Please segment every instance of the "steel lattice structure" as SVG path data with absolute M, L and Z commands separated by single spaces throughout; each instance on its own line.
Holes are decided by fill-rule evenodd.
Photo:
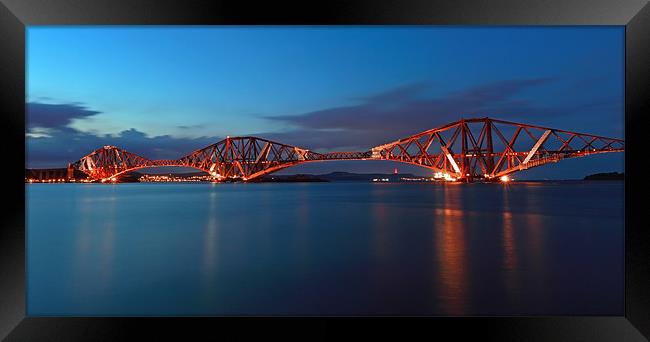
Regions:
M 386 144 L 371 149 L 373 158 L 393 160 L 418 165 L 449 175 L 458 180 L 493 179 L 526 169 L 556 162 L 565 158 L 581 157 L 595 153 L 624 152 L 624 141 L 620 139 L 610 138 L 488 118 L 479 119 L 465 119 Z
M 229 137 L 221 141 L 194 152 L 179 159 L 179 164 L 183 166 L 197 168 L 208 172 L 217 178 L 235 178 L 245 180 L 250 180 L 303 162 L 329 160 L 354 159 L 361 159 L 362 153 L 351 152 L 317 153 L 305 149 L 255 137 Z
M 114 146 L 105 146 L 89 154 L 73 164 L 75 168 L 86 173 L 92 178 L 98 180 L 112 179 L 121 174 L 143 168 L 167 166 L 190 167 L 208 172 L 217 180 L 233 179 L 250 181 L 284 168 L 307 162 L 334 160 L 389 160 L 413 164 L 430 169 L 448 179 L 466 181 L 481 180 L 492 180 L 526 169 L 560 161 L 566 158 L 584 157 L 591 154 L 624 151 L 624 140 L 488 118 L 461 120 L 376 147 L 364 152 L 340 152 L 318 153 L 305 149 L 255 137 L 230 137 L 175 160 L 150 160 Z

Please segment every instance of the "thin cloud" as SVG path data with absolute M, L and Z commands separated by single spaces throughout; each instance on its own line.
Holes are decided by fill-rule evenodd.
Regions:
M 548 107 L 537 103 L 524 95 L 526 91 L 558 81 L 551 78 L 529 78 L 497 81 L 452 92 L 444 96 L 432 97 L 425 94 L 430 87 L 425 83 L 416 83 L 391 89 L 375 95 L 358 98 L 359 104 L 327 108 L 295 115 L 283 115 L 265 116 L 267 120 L 283 122 L 292 128 L 283 132 L 265 132 L 257 135 L 307 148 L 330 150 L 342 150 L 347 149 L 362 150 L 458 120 L 462 118 L 481 117 L 487 116 L 554 127 L 558 126 L 558 122 L 566 123 L 564 118 L 589 111 L 605 111 L 614 114 L 621 109 L 620 99 L 616 98 L 595 100 L 585 104 L 575 103 L 569 105 Z M 609 132 L 607 127 L 617 127 L 618 123 L 598 127 L 584 122 L 575 128 L 575 121 L 569 120 L 567 125 L 559 128 L 603 134 L 621 135 L 616 131 Z
M 81 103 L 57 104 L 52 104 L 37 102 L 29 102 L 26 104 L 27 122 L 27 127 L 32 128 L 36 127 L 48 129 L 66 127 L 75 119 L 80 119 L 92 117 L 100 113 L 99 111 L 89 109 Z
M 279 133 L 269 132 L 262 135 L 291 142 L 300 140 L 302 146 L 308 144 L 313 147 L 333 149 L 345 147 L 368 147 L 396 139 L 466 117 L 496 116 L 503 118 L 531 118 L 537 116 L 553 114 L 550 109 L 537 106 L 530 101 L 516 96 L 524 90 L 552 82 L 550 78 L 537 78 L 533 79 L 511 80 L 495 82 L 455 92 L 442 97 L 426 98 L 425 92 L 429 87 L 422 82 L 397 88 L 375 95 L 362 98 L 361 104 L 328 108 L 296 115 L 285 115 L 265 116 L 266 119 L 285 123 L 294 128 L 290 131 Z
M 204 126 L 202 125 L 200 125 L 196 124 L 198 125 L 179 125 L 175 127 L 182 130 L 189 130 L 201 128 Z

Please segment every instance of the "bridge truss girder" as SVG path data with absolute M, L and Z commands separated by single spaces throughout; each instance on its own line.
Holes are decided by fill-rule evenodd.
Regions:
M 487 118 L 461 120 L 361 152 L 341 152 L 317 153 L 309 150 L 256 137 L 230 137 L 175 160 L 150 160 L 113 146 L 105 146 L 89 154 L 73 164 L 75 168 L 86 173 L 93 179 L 106 180 L 136 169 L 167 166 L 189 167 L 207 172 L 217 180 L 234 179 L 250 181 L 285 168 L 307 162 L 334 160 L 391 160 L 421 166 L 456 179 L 470 181 L 478 179 L 493 180 L 512 173 L 565 159 L 600 153 L 624 151 L 624 140 Z
M 418 165 L 447 174 L 461 180 L 494 179 L 533 167 L 539 166 L 565 159 L 585 156 L 600 153 L 624 151 L 624 140 L 599 136 L 487 118 L 462 120 L 373 148 L 373 155 L 376 159 L 393 160 Z

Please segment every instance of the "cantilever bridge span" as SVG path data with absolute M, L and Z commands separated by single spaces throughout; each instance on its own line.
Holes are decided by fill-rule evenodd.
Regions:
M 251 181 L 276 171 L 302 163 L 333 160 L 391 160 L 425 167 L 450 179 L 459 181 L 492 180 L 526 169 L 560 161 L 567 158 L 583 157 L 593 154 L 624 151 L 624 140 L 488 118 L 464 119 L 360 152 L 341 152 L 319 153 L 302 148 L 255 137 L 230 137 L 175 160 L 151 160 L 113 146 L 104 146 L 72 164 L 74 168 L 87 174 L 90 178 L 104 181 L 137 169 L 168 166 L 191 167 L 207 172 L 218 181 L 228 179 Z

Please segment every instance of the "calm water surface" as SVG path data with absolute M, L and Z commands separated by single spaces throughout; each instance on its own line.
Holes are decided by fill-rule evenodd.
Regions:
M 577 182 L 494 184 L 413 184 L 333 183 L 243 184 L 26 184 L 28 289 L 27 308 L 29 315 L 532 315 L 623 315 L 624 182 Z

